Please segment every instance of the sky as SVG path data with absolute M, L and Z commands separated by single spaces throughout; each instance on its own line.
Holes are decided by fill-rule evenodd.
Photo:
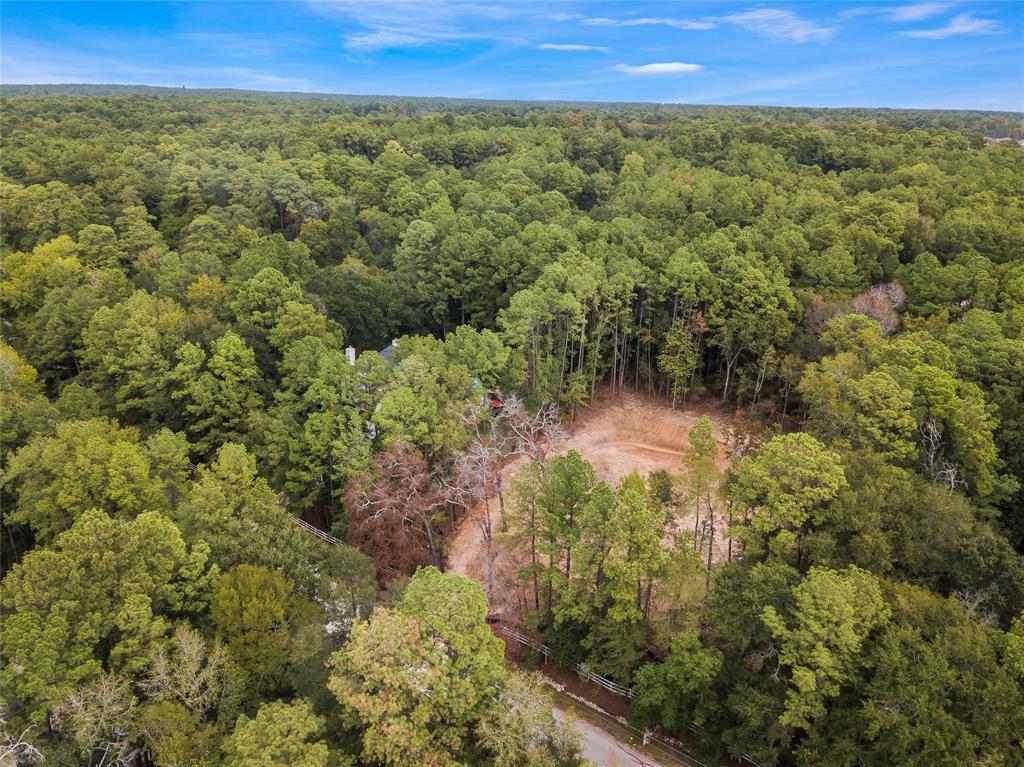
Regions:
M 1023 1 L 819 2 L 584 2 L 560 1 L 316 0 L 289 2 L 3 2 L 0 6 L 0 83 L 114 83 L 340 93 L 504 99 L 539 99 L 845 107 L 963 108 L 1024 111 L 1024 5 Z

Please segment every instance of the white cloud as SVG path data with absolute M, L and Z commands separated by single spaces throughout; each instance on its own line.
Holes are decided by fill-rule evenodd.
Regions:
M 161 79 L 167 72 L 161 68 L 141 65 L 141 61 L 129 61 L 105 54 L 71 50 L 61 45 L 51 46 L 5 34 L 0 52 L 0 82 L 33 84 L 139 82 L 162 84 L 167 81 Z M 148 44 L 156 45 L 156 41 L 146 40 Z
M 659 17 L 646 17 L 621 21 L 621 26 L 647 26 L 654 25 L 665 26 L 685 30 L 709 30 L 717 28 L 717 23 L 710 21 L 696 21 Z
M 379 26 L 370 31 L 351 34 L 345 37 L 346 46 L 353 49 L 368 50 L 375 50 L 408 46 L 420 46 L 434 43 L 471 38 L 472 36 L 452 30 L 435 30 L 419 29 L 397 26 Z
M 618 19 L 605 17 L 584 18 L 581 23 L 592 26 L 620 26 L 624 27 L 635 26 L 665 26 L 683 30 L 708 30 L 717 28 L 718 24 L 711 20 L 701 20 L 697 21 L 664 17 L 644 17 L 632 19 Z
M 944 39 L 950 37 L 962 35 L 988 35 L 1000 32 L 1001 28 L 998 23 L 990 19 L 983 19 L 975 17 L 968 13 L 956 15 L 946 26 L 932 29 L 911 30 L 903 33 L 903 36 L 927 39 Z
M 543 43 L 538 46 L 538 50 L 548 50 L 574 52 L 593 52 L 610 53 L 610 48 L 603 46 L 596 46 L 580 44 L 563 44 Z
M 954 4 L 947 2 L 923 2 L 913 4 L 894 7 L 886 11 L 886 15 L 894 21 L 917 21 L 925 19 L 941 13 L 949 8 Z
M 548 18 L 553 21 L 562 22 L 574 20 L 582 18 L 582 14 L 577 13 L 558 12 L 548 16 Z
M 195 43 L 223 54 L 229 54 L 249 56 L 269 56 L 290 45 L 298 44 L 296 40 L 276 39 L 230 32 L 199 32 L 180 34 L 181 38 Z
M 831 38 L 835 32 L 834 28 L 823 26 L 811 19 L 805 19 L 788 10 L 765 8 L 760 8 L 720 17 L 708 17 L 697 20 L 691 20 L 666 17 L 644 17 L 628 19 L 619 19 L 607 17 L 584 18 L 580 23 L 591 26 L 663 26 L 683 30 L 702 31 L 716 29 L 723 23 L 737 26 L 772 39 L 796 42 L 823 41 Z
M 661 63 L 653 63 L 642 65 L 631 65 L 621 64 L 617 65 L 612 69 L 632 75 L 662 75 L 694 73 L 703 70 L 702 66 L 697 64 L 677 62 L 665 62 Z
M 738 26 L 754 33 L 776 40 L 801 43 L 805 42 L 829 40 L 834 34 L 836 29 L 819 25 L 816 21 L 802 18 L 787 10 L 762 8 L 720 17 L 720 21 Z
M 224 67 L 219 70 L 221 73 L 243 79 L 243 85 L 249 87 L 265 87 L 276 88 L 285 86 L 298 89 L 308 89 L 313 87 L 311 82 L 302 78 L 294 78 L 263 72 L 246 67 Z
M 889 6 L 880 5 L 876 6 L 865 6 L 849 9 L 838 13 L 842 17 L 853 17 L 867 15 L 879 15 L 884 16 L 893 21 L 900 22 L 920 21 L 942 13 L 953 6 L 953 2 L 922 2 L 905 5 Z
M 351 18 L 367 30 L 350 34 L 345 37 L 346 47 L 358 50 L 374 50 L 451 43 L 494 36 L 467 32 L 459 25 L 464 21 L 481 17 L 504 17 L 515 11 L 503 6 L 486 7 L 464 2 L 444 2 L 440 0 L 309 0 L 311 8 L 327 16 L 339 15 Z

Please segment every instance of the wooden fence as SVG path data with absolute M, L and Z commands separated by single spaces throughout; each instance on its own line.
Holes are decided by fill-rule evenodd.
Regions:
M 298 517 L 293 515 L 289 515 L 293 522 L 322 540 L 333 545 L 342 545 L 342 542 L 328 533 L 319 529 L 313 525 Z
M 337 546 L 345 545 L 343 542 L 333 536 L 296 516 L 289 514 L 293 522 L 308 532 L 330 545 Z M 374 564 L 377 569 L 395 578 L 404 577 L 405 574 L 394 568 L 384 565 Z
M 533 649 L 544 657 L 545 661 L 553 660 L 564 668 L 576 671 L 582 678 L 595 683 L 613 693 L 631 700 L 636 697 L 635 691 L 588 670 L 585 663 L 578 663 L 574 665 L 557 657 L 552 649 L 526 634 L 513 628 L 497 624 L 494 627 L 497 632 L 508 638 Z M 665 739 L 649 731 L 642 733 L 645 742 L 652 740 L 675 751 L 678 755 L 682 756 L 678 749 Z M 695 723 L 690 723 L 688 727 L 692 731 L 699 733 L 705 729 L 702 725 Z M 756 766 L 756 762 L 747 754 L 742 754 L 739 758 L 743 761 Z M 686 754 L 686 758 L 693 761 L 693 756 Z
M 545 660 L 555 660 L 558 664 L 577 672 L 582 678 L 592 682 L 616 694 L 631 700 L 636 697 L 635 692 L 631 689 L 593 672 L 588 669 L 585 663 L 579 663 L 572 665 L 557 658 L 553 650 L 547 646 L 538 642 L 524 633 L 512 628 L 497 624 L 494 628 L 501 634 L 542 654 Z

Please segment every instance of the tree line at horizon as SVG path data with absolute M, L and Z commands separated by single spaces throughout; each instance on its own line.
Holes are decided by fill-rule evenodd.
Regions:
M 1024 718 L 1024 155 L 1016 145 L 985 146 L 988 116 L 856 114 L 837 119 L 781 110 L 571 111 L 525 105 L 450 111 L 234 96 L 3 98 L 0 420 L 3 519 L 2 680 L 5 747 L 63 765 L 579 765 L 582 758 L 571 727 L 556 725 L 537 679 L 508 671 L 486 621 L 496 541 L 513 550 L 532 627 L 563 656 L 635 688 L 634 721 L 694 741 L 710 757 L 748 753 L 761 765 L 1021 765 Z M 558 433 L 599 391 L 660 394 L 675 407 L 712 398 L 736 413 L 723 469 L 710 421 L 697 422 L 677 480 L 662 472 L 607 485 L 578 453 L 552 454 Z M 481 527 L 491 572 L 483 585 L 441 572 L 450 535 L 462 518 Z M 301 515 L 348 543 L 332 550 L 289 521 Z M 495 419 L 483 398 L 492 389 L 515 394 Z M 499 468 L 515 455 L 527 460 L 507 484 Z

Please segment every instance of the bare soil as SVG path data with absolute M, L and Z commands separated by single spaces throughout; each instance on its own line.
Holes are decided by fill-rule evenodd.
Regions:
M 689 443 L 687 435 L 691 426 L 702 416 L 707 415 L 713 423 L 719 446 L 718 463 L 724 467 L 728 461 L 724 440 L 729 417 L 720 407 L 707 403 L 698 403 L 685 408 L 672 409 L 666 400 L 628 392 L 612 395 L 601 391 L 588 408 L 581 409 L 570 431 L 569 439 L 555 449 L 556 454 L 576 450 L 594 466 L 597 476 L 615 486 L 633 471 L 645 476 L 655 470 L 663 470 L 682 480 L 681 458 Z M 506 622 L 527 612 L 526 585 L 519 582 L 516 572 L 520 564 L 515 559 L 516 553 L 499 539 L 500 519 L 493 519 L 496 581 L 490 611 L 504 615 Z M 469 516 L 463 520 L 450 544 L 446 569 L 481 581 L 486 584 L 486 559 L 484 537 L 477 524 Z M 716 525 L 713 562 L 725 557 L 725 522 Z M 681 529 L 694 529 L 694 512 L 683 509 L 678 524 Z M 502 470 L 507 482 L 521 463 L 514 460 Z M 490 505 L 494 517 L 501 515 L 495 498 Z

